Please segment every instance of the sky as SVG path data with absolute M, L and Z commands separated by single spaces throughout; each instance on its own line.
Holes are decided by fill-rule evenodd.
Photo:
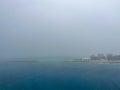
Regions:
M 114 53 L 119 54 L 120 52 L 120 24 L 120 1 L 118 0 L 0 0 L 0 57 L 6 57 L 4 58 L 13 57 L 34 57 L 38 56 L 40 57 L 49 56 L 80 57 L 84 56 L 88 56 L 92 54 L 103 53 Z

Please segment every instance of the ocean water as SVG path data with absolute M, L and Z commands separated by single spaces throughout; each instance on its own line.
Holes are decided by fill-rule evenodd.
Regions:
M 40 62 L 36 63 L 15 62 L 8 62 L 0 63 L 0 90 L 120 90 L 120 65 L 118 64 L 83 64 L 75 62 L 63 62 L 63 60 L 59 60 L 55 59 L 57 60 L 41 60 Z

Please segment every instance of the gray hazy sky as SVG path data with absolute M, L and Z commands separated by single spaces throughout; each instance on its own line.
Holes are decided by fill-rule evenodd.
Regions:
M 0 57 L 18 57 L 41 56 L 72 56 L 76 57 L 83 56 L 87 56 L 92 54 L 101 53 L 120 53 L 120 0 L 0 0 Z

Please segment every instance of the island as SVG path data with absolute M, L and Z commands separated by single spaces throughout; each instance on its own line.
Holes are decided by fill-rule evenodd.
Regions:
M 92 55 L 88 57 L 84 57 L 79 59 L 65 60 L 64 62 L 77 62 L 86 63 L 90 63 L 103 64 L 109 64 L 116 63 L 120 63 L 120 54 L 105 54 L 107 55 L 102 54 L 98 54 L 96 55 Z

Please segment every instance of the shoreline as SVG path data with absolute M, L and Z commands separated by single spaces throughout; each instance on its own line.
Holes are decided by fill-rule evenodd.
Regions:
M 66 60 L 63 62 L 74 62 L 83 63 L 87 63 L 100 64 L 120 64 L 120 60 L 114 61 L 102 60 Z

